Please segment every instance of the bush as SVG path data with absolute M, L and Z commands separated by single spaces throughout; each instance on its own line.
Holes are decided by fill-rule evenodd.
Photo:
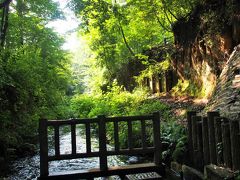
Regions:
M 147 91 L 135 90 L 132 94 L 126 91 L 122 91 L 120 87 L 115 86 L 107 93 L 103 95 L 77 95 L 72 99 L 71 104 L 72 110 L 76 117 L 84 118 L 88 117 L 89 118 L 95 117 L 99 115 L 114 116 L 139 115 L 145 115 L 150 114 L 154 112 L 159 111 L 161 116 L 161 132 L 162 140 L 167 146 L 163 151 L 164 159 L 168 161 L 173 159 L 178 161 L 182 161 L 185 145 L 186 135 L 186 131 L 181 125 L 177 124 L 175 119 L 170 113 L 170 107 L 156 99 L 149 99 Z M 136 134 L 133 138 L 134 146 L 137 147 L 141 147 L 141 127 L 140 123 L 133 123 L 133 134 Z M 119 133 L 120 146 L 123 148 L 127 148 L 127 124 L 122 123 L 119 127 L 121 127 Z M 107 135 L 108 143 L 113 143 L 113 136 L 114 132 L 113 123 L 109 123 L 107 126 Z M 147 142 L 149 145 L 153 143 L 152 134 L 152 126 L 153 125 L 149 124 L 146 132 L 148 137 Z M 172 158 L 172 154 L 174 155 Z

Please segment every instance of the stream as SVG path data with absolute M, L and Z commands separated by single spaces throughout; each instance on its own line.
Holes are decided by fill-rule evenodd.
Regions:
M 40 159 L 39 154 L 34 155 L 36 156 L 22 158 L 18 160 L 14 161 L 10 167 L 11 171 L 11 175 L 6 179 L 13 180 L 36 180 L 40 173 L 39 165 Z M 63 171 L 76 170 L 83 170 L 88 169 L 95 168 L 99 167 L 99 158 L 97 157 L 95 158 L 85 158 L 69 160 L 53 161 L 49 163 L 49 174 Z M 71 133 L 65 133 L 60 129 L 60 154 L 71 154 Z M 81 128 L 76 128 L 77 136 L 76 134 L 77 149 L 77 153 L 86 152 L 86 140 L 82 132 Z M 132 157 L 127 161 L 125 162 L 116 156 L 108 156 L 108 162 L 109 166 L 120 166 L 128 164 L 133 160 L 138 158 Z M 50 133 L 49 138 L 49 155 L 54 155 L 54 145 L 53 134 Z M 98 141 L 95 137 L 91 139 L 92 145 L 92 151 L 98 151 Z M 106 148 L 110 149 L 113 147 L 109 146 Z M 117 180 L 117 177 L 113 178 Z

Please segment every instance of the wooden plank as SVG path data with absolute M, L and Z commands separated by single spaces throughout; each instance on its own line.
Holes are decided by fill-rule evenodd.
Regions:
M 202 117 L 202 127 L 203 143 L 203 153 L 204 165 L 206 165 L 210 164 L 210 159 L 209 144 L 208 126 L 208 118 L 206 117 Z
M 215 117 L 214 119 L 215 135 L 216 144 L 217 160 L 217 165 L 222 165 L 223 163 L 222 145 L 222 133 L 221 129 L 222 117 Z
M 75 159 L 82 158 L 97 157 L 101 154 L 98 152 L 92 152 L 90 153 L 84 153 L 68 154 L 63 154 L 59 156 L 50 156 L 48 157 L 48 161 L 63 160 Z
M 106 171 L 108 169 L 107 160 L 107 156 L 106 152 L 107 154 L 106 141 L 106 117 L 103 115 L 99 116 L 98 115 L 99 123 L 99 145 L 100 161 L 100 168 L 102 171 Z
M 198 148 L 198 143 L 197 128 L 197 122 L 201 120 L 201 116 L 192 116 L 191 121 L 192 119 L 192 134 L 193 150 L 193 157 L 194 157 L 193 161 L 193 165 L 195 168 L 199 168 L 199 164 L 198 160 L 199 162 L 198 151 L 199 153 Z
M 214 112 L 209 112 L 207 113 L 208 121 L 208 127 L 209 141 L 210 157 L 210 162 L 213 164 L 217 164 L 217 159 L 216 144 L 215 135 L 214 118 L 216 117 L 220 117 L 219 112 L 213 111 Z
M 133 149 L 133 145 L 132 140 L 133 142 L 132 131 L 132 122 L 131 121 L 127 121 L 128 129 L 128 147 L 130 150 Z
M 222 132 L 223 148 L 223 154 L 224 166 L 230 168 L 232 168 L 232 162 L 231 149 L 230 132 L 230 128 L 229 121 L 225 120 L 224 119 L 221 125 Z
M 141 120 L 141 130 L 142 144 L 142 148 L 145 149 L 147 148 L 147 144 L 146 139 L 147 141 L 146 136 L 146 121 L 145 120 Z
M 187 114 L 187 120 L 188 136 L 188 147 L 190 154 L 189 152 L 189 156 L 190 164 L 194 163 L 193 162 L 193 148 L 192 133 L 192 119 L 191 121 L 192 116 L 196 116 L 196 111 L 188 111 Z
M 51 126 L 58 125 L 63 125 L 80 124 L 85 124 L 90 122 L 91 123 L 98 123 L 98 119 L 96 118 L 88 118 L 90 119 L 84 118 L 86 119 L 76 119 L 60 120 L 48 120 L 47 125 Z M 123 121 L 131 121 L 146 120 L 150 120 L 154 117 L 151 115 L 144 115 L 142 116 L 130 116 L 114 117 L 106 117 L 106 122 Z
M 131 155 L 148 154 L 153 154 L 155 149 L 154 147 L 150 147 L 146 149 L 139 148 L 135 148 L 131 150 L 127 149 L 121 149 L 118 151 L 107 151 L 106 154 L 107 156 L 120 155 Z M 93 152 L 89 153 L 85 153 L 67 154 L 63 154 L 59 156 L 50 156 L 48 157 L 48 161 L 60 160 L 69 159 L 87 158 L 90 157 L 99 157 L 100 155 L 100 153 L 98 152 Z
M 198 122 L 201 118 L 201 116 L 192 116 L 191 120 L 192 118 L 192 124 L 191 122 L 192 126 L 192 137 L 193 149 L 194 151 L 197 150 L 197 120 Z
M 153 112 L 153 125 L 154 145 L 155 150 L 154 151 L 154 163 L 158 166 L 162 165 L 161 164 L 161 155 L 162 155 L 161 151 L 161 147 L 160 130 L 160 116 L 159 112 L 155 112 L 154 114 Z
M 203 143 L 202 128 L 202 124 L 201 117 L 200 117 L 198 122 L 197 123 L 197 153 L 198 165 L 198 169 L 203 170 L 204 170 L 203 154 Z
M 154 147 L 150 147 L 145 149 L 139 148 L 135 148 L 130 150 L 128 149 L 121 149 L 118 151 L 107 151 L 107 153 L 105 153 L 109 156 L 116 155 L 133 155 L 146 154 L 150 154 L 154 153 L 155 149 Z
M 118 122 L 116 121 L 114 121 L 114 137 L 115 151 L 119 151 L 119 131 Z
M 86 149 L 87 153 L 90 153 L 91 151 L 91 136 L 90 127 L 90 123 L 86 123 L 85 125 L 86 135 Z
M 72 124 L 71 127 L 71 140 L 72 150 L 72 154 L 76 154 L 76 124 Z
M 231 144 L 232 160 L 233 170 L 240 170 L 240 144 L 239 127 L 239 122 L 237 121 L 230 121 L 230 132 Z
M 142 116 L 130 116 L 114 117 L 108 117 L 106 118 L 106 122 L 122 121 L 132 121 L 145 120 L 149 120 L 153 119 L 153 116 L 151 115 L 144 115 Z
M 39 122 L 39 134 L 40 150 L 40 177 L 47 177 L 49 174 L 49 172 L 48 167 L 49 169 L 48 162 L 48 137 L 47 124 L 47 120 L 45 119 L 40 119 Z
M 127 174 L 143 173 L 148 172 L 164 172 L 164 168 L 161 166 L 157 166 L 153 163 L 148 163 L 144 164 L 140 164 L 125 166 L 119 166 L 111 167 L 106 171 L 102 171 L 98 168 L 86 170 L 79 170 L 63 172 L 58 172 L 58 174 L 51 174 L 49 177 L 43 178 L 40 177 L 39 179 L 83 179 L 87 179 L 97 177 L 103 177 L 115 175 L 124 176 Z
M 60 154 L 60 149 L 59 134 L 59 126 L 55 126 L 54 129 L 54 134 L 55 148 L 55 156 L 59 156 Z
M 76 119 L 60 120 L 48 120 L 47 123 L 48 126 L 57 126 L 64 125 L 79 124 L 85 124 L 90 122 L 91 123 L 98 123 L 98 119 L 96 118 L 92 118 L 90 119 Z

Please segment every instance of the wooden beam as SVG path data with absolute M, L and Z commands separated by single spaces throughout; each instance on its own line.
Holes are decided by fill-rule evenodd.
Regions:
M 157 166 L 153 163 L 147 163 L 145 164 L 140 164 L 125 166 L 117 166 L 108 168 L 108 170 L 107 171 L 103 171 L 98 168 L 87 170 L 83 170 L 69 171 L 61 173 L 55 174 L 54 173 L 49 176 L 50 177 L 42 178 L 40 176 L 39 180 L 44 179 L 44 180 L 59 179 L 87 179 L 97 177 L 111 176 L 114 175 L 124 176 L 127 174 L 141 173 L 150 172 L 155 172 L 164 171 L 163 168 L 163 166 Z
M 240 170 L 240 143 L 239 126 L 239 121 L 230 121 L 230 133 L 231 143 L 232 159 L 233 170 Z
M 119 151 L 120 147 L 119 146 L 119 131 L 118 122 L 116 121 L 114 121 L 114 137 L 115 151 Z
M 85 127 L 86 129 L 86 152 L 89 153 L 91 152 L 91 136 L 90 127 L 90 123 L 86 123 Z
M 98 123 L 98 119 L 96 118 L 92 118 L 90 119 L 76 119 L 60 120 L 48 120 L 47 123 L 48 126 L 52 126 L 59 125 L 57 126 L 64 125 L 79 124 L 85 124 L 90 122 L 93 123 Z
M 204 165 L 206 165 L 210 164 L 210 159 L 209 144 L 208 126 L 208 118 L 206 117 L 202 117 L 202 127 L 203 143 L 203 151 Z
M 55 126 L 54 129 L 54 134 L 55 148 L 55 156 L 59 156 L 60 154 L 60 149 L 59 134 L 59 126 Z
M 106 140 L 106 117 L 103 115 L 99 116 L 98 115 L 99 123 L 99 145 L 100 161 L 100 168 L 102 171 L 106 171 L 108 169 L 107 160 L 107 156 L 106 152 L 107 154 L 106 142 L 107 138 Z
M 47 120 L 45 119 L 40 119 L 39 124 L 39 134 L 40 150 L 40 176 L 43 177 L 47 177 L 49 175 L 48 166 L 48 137 L 47 124 Z
M 72 154 L 76 154 L 76 124 L 71 124 L 71 140 L 72 150 Z
M 133 142 L 132 133 L 132 122 L 131 121 L 127 121 L 128 127 L 128 147 L 130 150 L 133 149 L 133 145 L 132 140 Z
M 145 120 L 149 120 L 153 119 L 153 116 L 151 115 L 144 115 L 142 116 L 128 116 L 112 117 L 108 117 L 106 118 L 106 122 L 122 121 L 126 122 L 127 121 L 134 121 Z
M 216 117 L 220 117 L 219 112 L 215 112 L 217 111 L 213 112 L 209 112 L 207 113 L 208 121 L 208 127 L 209 141 L 210 157 L 210 162 L 214 164 L 217 164 L 217 159 L 216 144 L 215 135 L 214 118 Z
M 230 133 L 230 129 L 229 120 L 225 119 L 224 121 L 223 119 L 221 126 L 222 132 L 223 148 L 223 154 L 224 166 L 230 168 L 232 168 L 232 163 L 231 148 Z
M 153 154 L 155 150 L 155 148 L 154 147 L 150 147 L 145 149 L 139 148 L 134 148 L 130 150 L 131 149 L 121 149 L 118 151 L 107 151 L 107 153 L 105 153 L 109 156 L 116 155 L 132 155 L 147 154 Z
M 64 160 L 74 159 L 85 158 L 93 157 L 97 157 L 101 154 L 98 152 L 92 152 L 90 153 L 84 153 L 68 154 L 63 154 L 59 156 L 50 156 L 48 157 L 48 161 Z
M 154 163 L 158 166 L 162 165 L 161 164 L 161 147 L 160 130 L 160 116 L 159 112 L 155 112 L 154 114 L 153 112 L 153 125 L 154 141 L 154 149 L 155 147 L 154 154 Z
M 141 120 L 141 129 L 142 143 L 142 148 L 145 149 L 147 148 L 147 144 L 146 139 L 147 141 L 146 136 L 146 121 L 145 120 Z
M 190 163 L 192 164 L 193 162 L 193 148 L 192 133 L 192 119 L 191 121 L 192 116 L 196 116 L 196 111 L 188 111 L 187 114 L 187 121 L 188 137 L 188 148 L 190 153 L 189 154 Z
M 222 165 L 223 163 L 223 158 L 222 149 L 221 151 L 222 147 L 222 132 L 221 127 L 222 119 L 224 118 L 220 117 L 215 117 L 214 119 L 215 135 L 216 144 L 217 160 L 217 165 Z

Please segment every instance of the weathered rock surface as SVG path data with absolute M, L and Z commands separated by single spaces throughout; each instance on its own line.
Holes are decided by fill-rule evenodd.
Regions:
M 214 93 L 206 108 L 205 107 L 205 112 L 208 111 L 220 111 L 221 115 L 227 117 L 231 119 L 238 119 L 240 115 L 240 45 L 238 45 L 234 50 L 231 55 L 229 59 L 226 63 L 224 68 L 218 80 L 216 88 Z
M 200 172 L 195 169 L 185 165 L 183 165 L 182 168 L 183 176 L 185 180 L 202 180 L 204 179 L 204 175 Z
M 228 169 L 216 166 L 211 164 L 212 165 L 209 165 L 205 166 L 205 173 L 206 179 L 215 180 L 233 180 L 234 178 L 234 173 Z

